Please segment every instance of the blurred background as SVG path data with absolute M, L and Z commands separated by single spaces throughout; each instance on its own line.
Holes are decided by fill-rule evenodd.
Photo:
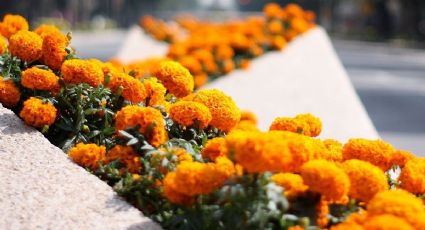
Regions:
M 287 1 L 250 0 L 52 0 L 0 0 L 0 16 L 9 13 L 21 14 L 27 18 L 33 26 L 43 23 L 53 23 L 65 30 L 74 30 L 73 45 L 82 57 L 96 57 L 103 60 L 111 58 L 118 50 L 125 36 L 125 29 L 137 23 L 142 15 L 149 14 L 165 19 L 170 19 L 179 13 L 189 13 L 202 18 L 217 20 L 241 17 L 260 13 L 264 5 L 270 2 L 276 2 L 282 5 L 292 2 L 299 3 L 303 8 L 316 11 L 318 23 L 327 30 L 333 40 L 334 46 L 373 122 L 383 139 L 391 142 L 397 147 L 424 154 L 425 150 L 425 49 L 425 0 L 309 0 Z

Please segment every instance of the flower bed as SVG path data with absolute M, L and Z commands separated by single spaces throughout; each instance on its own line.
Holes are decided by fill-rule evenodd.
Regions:
M 334 140 L 321 140 L 317 138 L 322 129 L 320 120 L 309 114 L 302 114 L 292 118 L 278 117 L 270 126 L 270 131 L 262 132 L 257 129 L 255 115 L 240 110 L 230 97 L 217 90 L 201 90 L 193 93 L 194 81 L 189 71 L 178 63 L 171 61 L 154 62 L 149 65 L 150 76 L 138 76 L 135 71 L 125 72 L 111 63 L 78 59 L 68 46 L 70 38 L 51 26 L 42 26 L 30 32 L 24 17 L 7 15 L 0 24 L 1 41 L 0 72 L 0 102 L 14 111 L 29 125 L 38 129 L 54 144 L 64 150 L 72 160 L 105 181 L 129 202 L 165 228 L 174 229 L 302 229 L 315 227 L 335 229 L 378 229 L 394 227 L 398 229 L 425 229 L 425 210 L 422 199 L 425 192 L 425 160 L 402 150 L 396 150 L 389 144 L 379 140 L 351 139 L 344 145 Z M 399 177 L 392 172 L 399 170 Z

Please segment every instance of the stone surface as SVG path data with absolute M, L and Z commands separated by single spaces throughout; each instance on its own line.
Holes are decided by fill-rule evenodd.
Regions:
M 41 133 L 27 126 L 9 110 L 4 108 L 0 105 L 0 222 L 0 229 L 160 229 L 159 226 L 123 200 L 114 192 L 111 187 L 72 162 L 62 151 L 48 142 Z

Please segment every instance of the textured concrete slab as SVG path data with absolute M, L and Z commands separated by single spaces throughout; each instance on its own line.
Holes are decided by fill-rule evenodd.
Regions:
M 320 137 L 325 138 L 333 138 L 343 141 L 353 137 L 378 138 L 378 135 L 369 117 L 350 82 L 346 72 L 337 56 L 325 31 L 319 27 L 310 31 L 294 40 L 281 52 L 272 52 L 254 60 L 247 71 L 238 70 L 207 85 L 207 88 L 218 88 L 231 96 L 241 108 L 250 110 L 258 115 L 260 128 L 264 130 L 268 128 L 275 117 L 282 116 L 294 116 L 300 113 L 311 113 L 321 118 L 323 125 L 323 131 Z
M 142 215 L 142 213 L 118 197 L 109 186 L 69 160 L 61 150 L 52 145 L 37 131 L 27 126 L 9 110 L 4 108 L 0 105 L 0 229 L 161 229 L 158 225 Z
M 161 57 L 166 55 L 169 46 L 165 43 L 159 42 L 151 38 L 143 32 L 139 26 L 134 26 L 129 29 L 121 47 L 118 52 L 115 56 L 117 58 L 125 63 L 132 61 L 140 60 L 155 57 Z

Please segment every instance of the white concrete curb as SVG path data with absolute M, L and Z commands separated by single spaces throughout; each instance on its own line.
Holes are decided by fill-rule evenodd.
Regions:
M 144 229 L 161 229 L 158 225 L 146 217 L 139 211 L 124 201 L 105 183 L 69 160 L 65 153 L 48 142 L 41 133 L 27 126 L 9 110 L 4 108 L 0 105 L 0 229 Z

